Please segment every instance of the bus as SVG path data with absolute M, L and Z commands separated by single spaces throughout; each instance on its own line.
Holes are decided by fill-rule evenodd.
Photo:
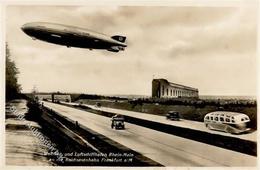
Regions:
M 214 111 L 216 112 L 212 112 L 205 115 L 204 119 L 204 123 L 207 128 L 211 130 L 215 130 L 222 131 L 229 133 L 235 134 L 239 134 L 247 132 L 251 129 L 249 127 L 248 129 L 248 124 L 250 121 L 249 117 L 246 115 L 242 113 L 226 111 Z

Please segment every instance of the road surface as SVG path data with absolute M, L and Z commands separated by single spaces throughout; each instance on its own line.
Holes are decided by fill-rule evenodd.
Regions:
M 43 102 L 45 106 L 75 121 L 115 141 L 138 152 L 151 159 L 165 166 L 256 166 L 256 157 L 221 148 L 190 140 L 165 133 L 142 127 L 134 124 L 126 123 L 126 130 L 116 130 L 110 128 L 111 121 L 109 118 L 88 112 L 73 108 L 57 104 L 47 102 Z
M 110 108 L 106 107 L 97 107 L 93 105 L 82 104 L 84 105 L 91 108 L 95 110 L 99 110 L 113 113 L 125 115 L 137 118 L 142 119 L 148 120 L 165 124 L 173 125 L 175 126 L 182 127 L 186 128 L 193 129 L 210 133 L 215 134 L 232 137 L 243 139 L 255 142 L 257 141 L 257 131 L 251 132 L 253 133 L 243 134 L 238 135 L 234 134 L 226 133 L 221 131 L 217 131 L 211 130 L 205 127 L 205 125 L 203 122 L 193 121 L 189 120 L 181 119 L 181 121 L 175 121 L 167 120 L 165 116 L 162 116 L 144 113 L 131 111 L 119 109 Z M 78 103 L 65 103 L 67 104 L 74 105 L 78 105 Z

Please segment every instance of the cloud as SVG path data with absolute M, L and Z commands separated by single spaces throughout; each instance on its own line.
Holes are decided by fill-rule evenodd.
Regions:
M 126 93 L 150 95 L 152 75 L 167 78 L 171 81 L 200 88 L 202 94 L 255 94 L 256 90 L 256 66 L 255 62 L 256 42 L 256 8 L 251 6 L 227 7 L 179 7 L 173 6 L 169 7 L 149 6 L 109 6 L 8 6 L 6 20 L 7 40 L 11 49 L 12 56 L 21 72 L 19 80 L 26 92 L 36 84 L 40 90 L 47 91 L 62 90 L 67 91 L 106 94 Z M 40 41 L 34 41 L 22 32 L 20 28 L 26 22 L 43 21 L 77 26 L 86 28 L 112 36 L 117 34 L 127 36 L 128 46 L 124 52 L 116 53 L 104 51 L 75 48 L 69 48 Z M 241 84 L 241 79 L 250 84 Z M 214 76 L 222 80 L 217 81 Z M 233 76 L 239 73 L 239 76 Z

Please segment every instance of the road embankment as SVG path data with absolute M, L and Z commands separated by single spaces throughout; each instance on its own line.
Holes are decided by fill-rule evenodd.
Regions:
M 49 166 L 54 164 L 49 158 L 46 153 L 50 150 L 42 143 L 41 139 L 48 140 L 47 136 L 42 133 L 42 129 L 40 125 L 36 122 L 32 120 L 28 120 L 26 116 L 28 112 L 27 104 L 27 100 L 14 100 L 7 103 L 13 108 L 6 111 L 5 128 L 6 126 L 5 132 L 6 146 L 5 144 L 6 150 L 6 165 L 25 166 Z

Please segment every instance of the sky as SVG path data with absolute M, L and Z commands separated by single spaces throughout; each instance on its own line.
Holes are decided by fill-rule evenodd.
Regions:
M 200 95 L 236 95 L 243 96 L 256 95 L 256 74 L 257 70 L 256 63 L 257 25 L 257 10 L 255 6 L 245 5 L 230 7 L 164 6 L 46 6 L 12 6 L 6 7 L 6 38 L 14 61 L 20 72 L 18 80 L 24 92 L 30 92 L 35 85 L 40 92 L 51 92 L 55 91 L 94 94 L 120 94 L 151 95 L 152 78 L 164 78 L 172 82 L 198 88 Z M 70 48 L 37 40 L 36 41 L 22 32 L 21 27 L 24 23 L 40 21 L 71 25 L 85 28 L 109 35 L 123 35 L 127 37 L 128 47 L 123 51 L 115 53 L 104 50 L 92 50 L 77 48 Z

